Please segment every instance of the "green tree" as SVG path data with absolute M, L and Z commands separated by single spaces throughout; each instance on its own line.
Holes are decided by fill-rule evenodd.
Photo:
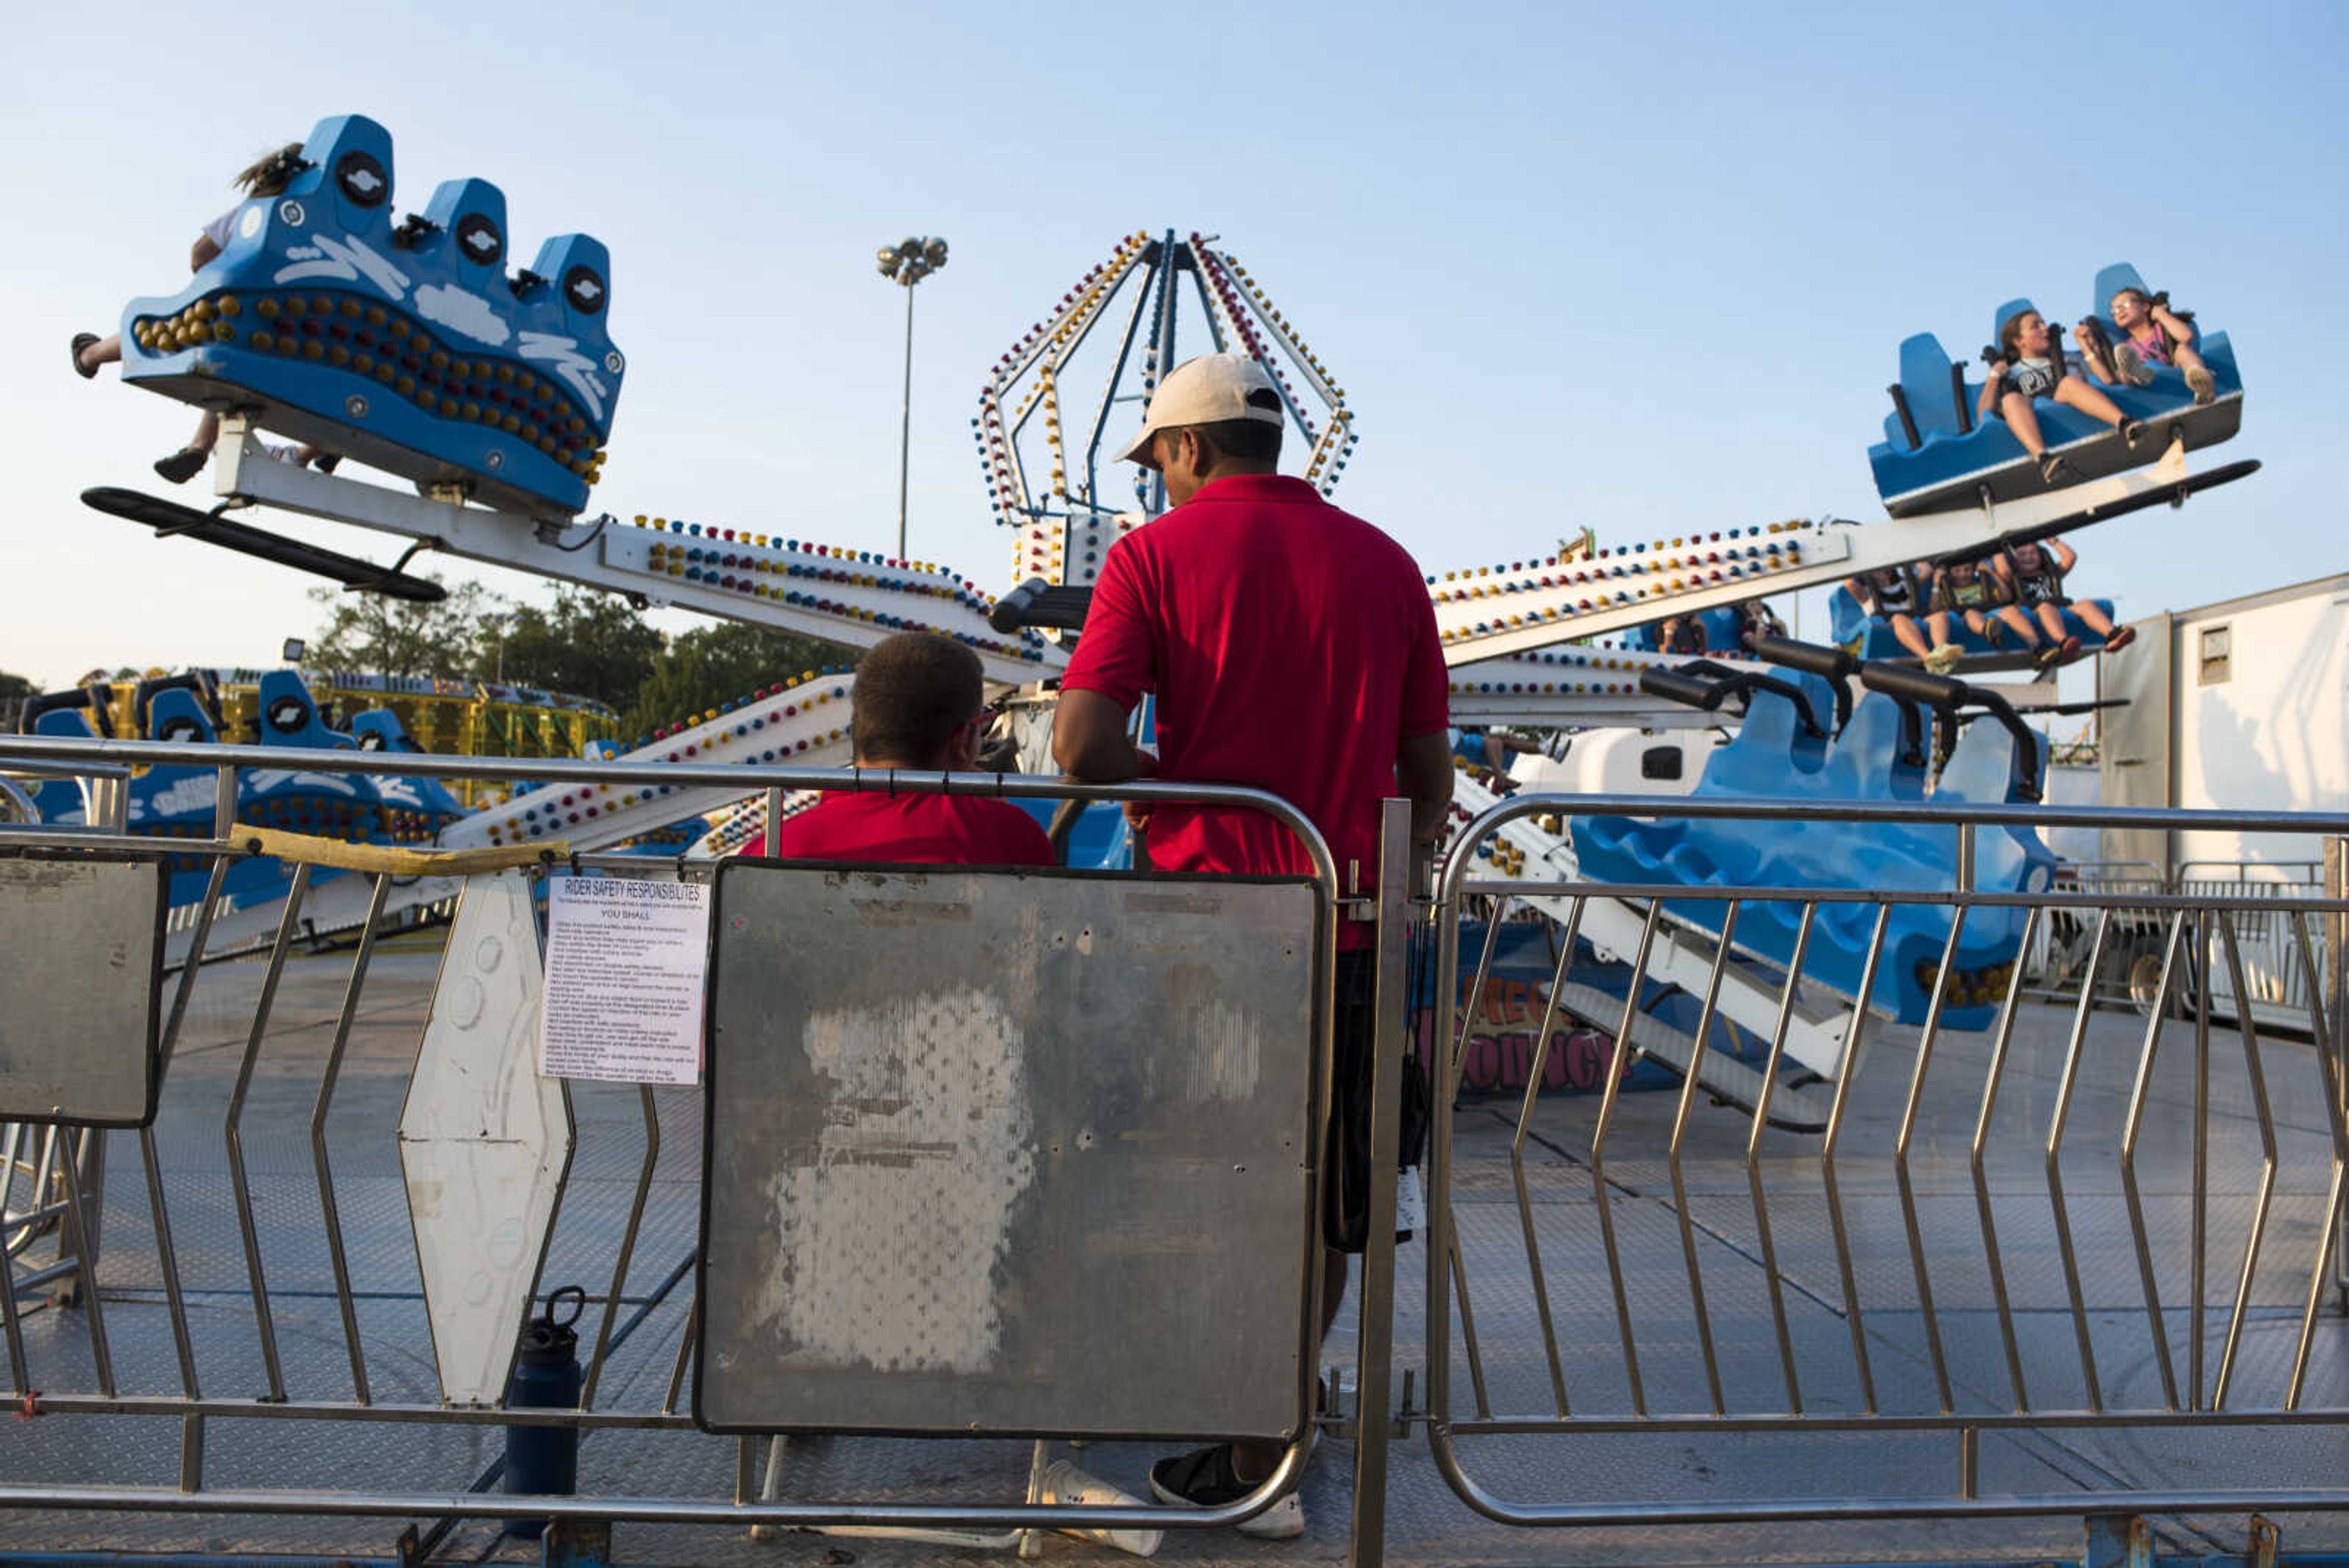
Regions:
M 656 659 L 624 715 L 622 733 L 625 742 L 674 724 L 698 722 L 705 712 L 751 693 L 796 680 L 804 672 L 854 663 L 858 655 L 853 650 L 820 640 L 733 621 L 682 632 Z
M 36 694 L 37 688 L 30 680 L 5 670 L 0 670 L 0 700 L 27 697 Z
M 566 589 L 558 592 L 552 611 L 521 605 L 486 627 L 476 673 L 481 677 L 592 698 L 619 711 L 629 707 L 664 650 L 666 639 L 618 595 Z
M 308 639 L 305 662 L 315 668 L 402 677 L 461 676 L 476 670 L 492 623 L 504 608 L 503 603 L 475 582 L 464 582 L 450 587 L 441 602 L 424 604 L 325 587 L 309 589 L 310 599 L 331 609 L 327 623 Z

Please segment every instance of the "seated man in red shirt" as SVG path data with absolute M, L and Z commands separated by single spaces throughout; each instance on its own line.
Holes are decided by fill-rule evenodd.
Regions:
M 1173 510 L 1123 538 L 1108 552 L 1055 710 L 1054 758 L 1072 777 L 1099 783 L 1144 776 L 1255 786 L 1288 799 L 1312 820 L 1334 854 L 1342 896 L 1377 883 L 1379 801 L 1399 794 L 1411 800 L 1413 835 L 1423 850 L 1444 832 L 1452 790 L 1446 670 L 1426 582 L 1407 551 L 1379 529 L 1329 504 L 1309 483 L 1277 473 L 1284 405 L 1263 369 L 1245 355 L 1215 353 L 1175 367 L 1152 395 L 1142 433 L 1121 456 L 1161 472 Z M 1346 1257 L 1367 1241 L 1368 1116 L 1374 969 L 1371 925 L 1341 922 L 1335 984 L 1337 1054 L 1331 1147 L 1325 1160 L 1323 1330 L 1334 1318 L 1346 1280 Z M 1157 869 L 1294 876 L 1314 869 L 1288 830 L 1263 813 L 1160 805 L 1148 821 L 1149 859 Z M 1159 1462 L 1150 1476 L 1157 1497 L 1217 1507 L 1253 1491 L 1278 1460 L 1272 1444 L 1223 1445 Z M 1294 1493 L 1237 1527 L 1248 1534 L 1285 1539 L 1306 1528 Z M 1139 751 L 1127 735 L 1127 714 L 1143 691 L 1155 692 L 1157 755 Z
M 817 805 L 783 823 L 744 852 L 789 859 L 916 864 L 1051 867 L 1058 864 L 1049 839 L 1032 816 L 1008 800 L 870 788 L 826 793 Z M 860 661 L 852 695 L 852 733 L 857 768 L 928 773 L 973 770 L 988 725 L 981 663 L 970 648 L 936 632 L 910 632 L 890 637 Z

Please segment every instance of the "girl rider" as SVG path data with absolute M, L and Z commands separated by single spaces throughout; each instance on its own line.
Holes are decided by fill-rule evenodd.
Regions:
M 233 179 L 231 184 L 245 192 L 241 202 L 206 224 L 191 249 L 191 272 L 200 272 L 226 249 L 243 201 L 281 195 L 294 176 L 308 166 L 301 157 L 304 142 L 295 141 L 260 158 Z M 218 415 L 207 409 L 186 446 L 153 462 L 157 473 L 172 483 L 183 483 L 202 468 L 218 440 Z M 85 379 L 93 379 L 103 365 L 121 360 L 121 345 L 119 334 L 103 337 L 86 332 L 75 335 L 70 343 L 74 371 Z M 340 458 L 305 444 L 292 450 L 290 460 L 332 472 Z
M 2133 627 L 2116 627 L 2093 601 L 2071 601 L 2064 593 L 2063 579 L 2076 562 L 2076 553 L 2060 540 L 2051 539 L 2044 542 L 2023 542 L 2011 546 L 2004 559 L 1994 562 L 1993 569 L 2007 581 L 2016 600 L 2035 616 L 2051 639 L 2064 640 L 2062 609 L 2068 605 L 2085 626 L 2104 638 L 2104 651 L 2112 652 L 2128 645 L 2136 636 Z
M 1930 569 L 1918 564 L 1881 569 L 1846 580 L 1843 586 L 1868 616 L 1886 622 L 1904 649 L 1920 660 L 1928 658 L 1931 650 L 1918 620 L 1923 584 Z
M 2034 398 L 2050 398 L 2111 425 L 2133 444 L 2138 422 L 2125 416 L 2110 399 L 2062 364 L 2055 332 L 2035 310 L 2025 309 L 2010 317 L 2000 331 L 2000 358 L 1986 379 L 1978 403 L 1981 416 L 1998 415 L 2037 462 L 2044 482 L 2053 486 L 2077 478 L 2062 455 L 2047 452 L 2033 407 Z
M 2114 346 L 2109 360 L 2100 351 L 2101 327 L 2090 331 L 2085 321 L 2079 337 L 2095 375 L 2109 384 L 2149 385 L 2153 378 L 2147 365 L 2172 367 L 2181 371 L 2198 406 L 2207 406 L 2216 399 L 2216 380 L 2193 345 L 2197 335 L 2190 317 L 2172 311 L 2165 297 L 2156 297 L 2131 286 L 2116 292 L 2108 305 L 2112 319 L 2126 336 L 2125 341 Z
M 2036 630 L 2016 604 L 2003 579 L 1975 562 L 1943 563 L 1936 567 L 1927 627 L 1934 645 L 1924 662 L 1932 673 L 1944 673 L 1962 658 L 1962 650 L 1951 641 L 1954 622 L 1961 618 L 1969 630 L 1998 648 L 2011 628 L 2024 648 L 2033 650 L 2041 669 L 2078 650 L 2076 639 L 2067 639 L 2059 628 L 2053 642 L 2044 647 Z

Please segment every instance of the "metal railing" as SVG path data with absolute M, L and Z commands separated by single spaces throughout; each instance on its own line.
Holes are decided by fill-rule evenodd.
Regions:
M 1928 824 L 1956 829 L 1960 876 L 1949 889 L 1694 888 L 1488 877 L 1468 851 L 1512 818 L 1539 812 L 1652 816 L 1654 799 L 1516 796 L 1482 815 L 1457 839 L 1435 899 L 1437 1052 L 1427 1234 L 1425 1421 L 1435 1463 L 1469 1505 L 1504 1524 L 1650 1526 L 2084 1512 L 2349 1508 L 2338 1478 L 2220 1487 L 2179 1478 L 1999 1490 L 1990 1483 L 2025 1434 L 2339 1432 L 2349 1414 L 2319 1367 L 2323 1292 L 2339 1287 L 2347 1129 L 2337 1044 L 2349 909 L 2349 818 L 1674 799 L 1671 815 Z M 0 845 L 209 858 L 190 955 L 165 988 L 161 1048 L 167 1065 L 201 1017 L 221 1070 L 166 1077 L 163 1117 L 133 1132 L 57 1137 L 45 1179 L 80 1314 L 27 1321 L 12 1261 L 0 1251 L 12 1400 L 43 1417 L 143 1417 L 179 1424 L 176 1477 L 125 1485 L 110 1470 L 0 1480 L 0 1508 L 685 1523 L 986 1532 L 995 1545 L 1039 1530 L 1213 1528 L 1261 1511 L 1302 1469 L 1302 1440 L 1255 1495 L 1219 1510 L 1081 1507 L 848 1493 L 811 1501 L 762 1496 L 757 1440 L 738 1438 L 716 1494 L 611 1486 L 573 1496 L 487 1494 L 446 1480 L 486 1428 L 550 1427 L 700 1438 L 681 1399 L 693 1356 L 692 1256 L 657 1255 L 698 1183 L 696 1100 L 673 1090 L 582 1087 L 602 1180 L 600 1231 L 584 1199 L 556 1219 L 551 1249 L 597 1282 L 576 1407 L 447 1406 L 415 1374 L 418 1294 L 352 1249 L 361 1194 L 388 1129 L 350 1126 L 347 1084 L 371 1065 L 355 1043 L 387 952 L 381 915 L 394 876 L 354 873 L 371 904 L 347 970 L 311 981 L 310 1056 L 290 1078 L 274 1017 L 294 1006 L 289 961 L 317 881 L 298 870 L 248 1019 L 207 1014 L 193 999 L 224 868 L 245 849 L 233 810 L 242 768 L 352 765 L 347 753 L 0 741 L 0 763 L 211 765 L 222 785 L 212 837 L 155 844 L 117 832 L 0 828 Z M 1707 1039 L 1723 973 L 1755 964 L 1734 923 L 1755 902 L 1802 911 L 1757 1104 L 1699 1118 L 1699 1080 L 1661 1095 L 1541 1100 L 1538 1054 L 1516 1115 L 1480 1128 L 1454 1105 L 1462 1019 L 1476 1012 L 1487 958 L 1459 950 L 1463 913 L 1540 898 L 1567 913 L 1536 1053 L 1547 1052 L 1578 963 L 1572 912 L 1602 897 L 1646 910 L 1617 1038 L 1636 1041 L 1640 983 L 1671 940 L 1663 903 L 1721 909 L 1695 1038 Z M 2165 1004 L 2194 973 L 2240 976 L 2247 900 L 2140 890 L 2019 895 L 1969 887 L 1978 835 L 2038 824 L 2293 831 L 2327 837 L 2323 896 L 2261 897 L 2303 978 L 2307 1043 L 2220 1027 L 2205 984 L 2184 1019 Z M 1935 1445 L 1948 1485 L 1640 1492 L 1609 1467 L 1599 1499 L 1554 1496 L 1558 1439 L 1597 1437 L 1618 1450 L 1701 1434 Z M 1305 840 L 1334 913 L 1344 900 L 1328 850 L 1295 810 L 1256 792 L 971 775 L 448 759 L 374 753 L 367 771 L 767 790 L 828 787 L 1218 804 L 1270 811 Z M 1873 996 L 1893 908 L 1942 909 L 1951 924 L 1916 1029 L 1850 1006 L 1821 1137 L 1775 1128 L 1788 1016 L 1819 1003 L 1804 970 L 1831 925 L 1865 933 L 1860 997 Z M 2163 945 L 2149 1018 L 2095 1013 L 2083 987 L 2060 1008 L 2023 1008 L 2023 965 L 2012 967 L 1986 1032 L 1951 1028 L 1965 922 L 2020 916 L 2022 951 L 2059 915 L 2109 953 L 2131 910 L 2151 911 Z M 1392 1286 L 1392 1173 L 1375 1158 L 1355 1432 L 1354 1560 L 1377 1562 L 1385 1519 Z M 248 1459 L 221 1485 L 207 1434 L 294 1421 L 293 1432 L 403 1428 L 404 1461 L 358 1485 L 253 1485 Z M 146 1220 L 119 1211 L 112 1251 L 87 1224 L 109 1137 L 136 1137 Z M 1378 915 L 1380 994 L 1402 991 L 1402 857 L 1393 854 L 1350 916 Z M 1403 1030 L 1381 1006 L 1377 1137 L 1391 1149 Z M 674 859 L 582 855 L 579 867 L 637 876 L 698 876 Z M 183 1252 L 173 1222 L 194 1208 L 231 1240 Z M 1317 1012 L 1321 1105 L 1330 1104 L 1328 1006 Z M 196 1146 L 225 1166 L 209 1184 L 187 1174 Z M 1456 1178 L 1467 1158 L 1498 1179 L 1464 1192 Z M 157 1324 L 129 1356 L 123 1327 Z M 1324 975 L 1336 930 L 1318 933 Z
M 2233 1020 L 2241 996 L 2258 1023 L 2288 1031 L 2300 1027 L 2308 1005 L 2304 968 L 2297 961 L 2294 927 L 2269 899 L 2313 895 L 2323 889 L 2320 861 L 2285 863 L 2188 861 L 2167 877 L 2152 862 L 2065 863 L 2058 872 L 2056 888 L 2114 898 L 2113 927 L 2094 980 L 2099 1000 L 2147 1012 L 2158 977 L 2165 923 L 2158 909 L 2137 900 L 2141 895 L 2172 894 L 2229 904 L 2236 909 L 2240 975 L 2226 967 L 2195 964 L 2174 991 L 2173 1005 L 2192 1005 L 2203 974 L 2209 974 L 2218 1017 Z M 2057 910 L 2037 927 L 2026 958 L 2027 994 L 2041 998 L 2067 994 L 2083 977 L 2080 970 L 2095 934 L 2095 922 L 2075 912 Z M 2320 971 L 2329 950 L 2330 936 L 2322 925 L 2310 928 Z M 2230 876 L 2195 876 L 2192 872 L 2223 870 Z
M 0 1174 L 27 1170 L 36 1201 L 5 1220 L 11 1250 L 52 1225 L 68 1237 L 54 1266 L 24 1273 L 0 1253 L 9 1397 L 26 1416 L 157 1417 L 180 1423 L 178 1473 L 171 1485 L 0 1479 L 0 1509 L 437 1517 L 444 1521 L 515 1517 L 940 1532 L 1003 1532 L 1002 1546 L 1050 1529 L 1153 1531 L 1230 1525 L 1260 1511 L 1289 1490 L 1311 1449 L 1312 1417 L 1261 1487 L 1218 1508 L 1075 1505 L 1041 1499 L 1031 1465 L 1027 1503 L 855 1495 L 815 1501 L 775 1500 L 772 1455 L 762 1498 L 755 1439 L 736 1441 L 732 1495 L 496 1495 L 496 1466 L 469 1490 L 460 1486 L 254 1487 L 207 1481 L 207 1432 L 218 1423 L 386 1423 L 452 1433 L 520 1426 L 698 1434 L 680 1399 L 696 1346 L 691 1251 L 647 1286 L 638 1260 L 654 1231 L 675 1231 L 679 1204 L 698 1209 L 698 1161 L 680 1190 L 676 1153 L 698 1139 L 698 1092 L 581 1085 L 610 1144 L 600 1162 L 626 1171 L 624 1220 L 597 1292 L 577 1407 L 448 1406 L 413 1376 L 420 1321 L 387 1328 L 384 1315 L 421 1301 L 412 1290 L 362 1287 L 348 1233 L 350 1168 L 379 1169 L 388 1127 L 353 1130 L 337 1102 L 351 1075 L 351 1043 L 383 961 L 384 909 L 396 873 L 347 872 L 367 888 L 369 906 L 331 1013 L 302 1022 L 326 1046 L 310 1087 L 290 1100 L 281 1077 L 264 1073 L 308 900 L 320 886 L 309 865 L 297 865 L 249 1020 L 208 1046 L 238 1050 L 222 1103 L 191 1102 L 186 1072 L 168 1073 L 187 1038 L 207 940 L 229 865 L 252 846 L 234 816 L 239 776 L 247 768 L 350 770 L 351 755 L 272 748 L 0 738 L 0 765 L 98 779 L 105 826 L 85 829 L 0 826 L 0 851 L 98 851 L 119 857 L 197 857 L 211 867 L 185 959 L 163 990 L 163 1116 L 131 1132 L 145 1190 L 147 1253 L 109 1252 L 104 1291 L 94 1224 L 104 1132 L 0 1127 Z M 1328 847 L 1301 811 L 1257 790 L 1140 782 L 1114 786 L 999 774 L 443 758 L 385 753 L 365 758 L 368 773 L 766 791 L 823 789 L 1216 805 L 1263 812 L 1288 827 L 1307 854 L 1330 913 L 1314 936 L 1316 1118 L 1331 1104 L 1329 984 L 1340 919 L 1370 919 L 1380 899 L 1347 896 Z M 132 765 L 211 766 L 219 781 L 212 836 L 162 843 L 121 832 L 123 789 Z M 217 1223 L 221 1197 L 174 1179 L 192 1140 L 222 1151 L 235 1241 L 193 1259 L 175 1242 L 175 1213 L 199 1200 Z M 34 1341 L 19 1297 L 57 1278 L 78 1289 L 84 1351 L 54 1330 Z M 577 855 L 547 867 L 641 877 L 706 877 L 711 866 L 632 855 Z M 332 1305 L 289 1340 L 270 1275 L 298 1251 L 308 1284 L 295 1296 Z M 142 1372 L 130 1376 L 109 1318 L 135 1312 L 169 1328 L 142 1347 Z M 567 1228 L 568 1208 L 552 1222 L 551 1253 L 581 1261 L 611 1241 Z M 1310 1270 L 1299 1338 L 1308 1369 L 1320 1314 L 1319 1270 Z M 208 1321 L 241 1317 L 252 1337 L 225 1345 L 196 1323 L 199 1294 Z M 628 1340 L 658 1314 L 658 1355 Z M 1308 1172 L 1319 1171 L 1319 1121 L 1302 1155 Z M 1384 1354 L 1357 1386 L 1384 1390 Z M 367 1346 L 387 1340 L 405 1347 L 388 1360 Z
M 2348 1121 L 2335 1029 L 2343 1014 L 2344 817 L 1681 799 L 1669 817 L 1954 826 L 1961 840 L 1953 885 L 1935 891 L 1633 886 L 1482 876 L 1471 853 L 1449 857 L 1438 905 L 1436 1105 L 1452 1106 L 1490 953 L 1461 951 L 1463 910 L 1487 898 L 1494 925 L 1517 899 L 1565 903 L 1567 929 L 1536 1050 L 1546 1052 L 1578 955 L 1574 915 L 1601 897 L 1646 909 L 1618 1029 L 1628 1040 L 1668 900 L 1721 933 L 1697 1034 L 1710 1026 L 1741 909 L 1800 909 L 1765 1078 L 1778 1080 L 1789 1015 L 1822 943 L 1866 930 L 1858 996 L 1876 999 L 1894 910 L 1945 910 L 1949 928 L 1920 1025 L 1899 1029 L 1862 1005 L 1850 1009 L 1825 1135 L 1813 1144 L 1770 1129 L 1770 1088 L 1733 1119 L 1693 1120 L 1698 1081 L 1635 1111 L 1614 1074 L 1593 1102 L 1524 1098 L 1511 1116 L 1473 1106 L 1437 1117 L 1431 1149 L 1426 1293 L 1430 1437 L 1437 1463 L 1461 1498 L 1489 1519 L 1517 1525 L 1669 1525 L 2349 1507 L 2337 1470 L 2302 1485 L 2262 1475 L 2233 1489 L 2202 1485 L 2199 1463 L 2143 1483 L 2048 1489 L 2013 1452 L 2023 1434 L 2085 1444 L 2100 1432 L 2349 1428 L 2337 1376 L 2310 1382 L 2326 1288 L 2339 1289 Z M 1971 839 L 2005 827 L 2042 825 L 2283 830 L 2325 838 L 2332 879 L 2321 896 L 2248 898 L 2137 888 L 2023 894 L 1971 888 Z M 1574 1471 L 1538 1456 L 1537 1440 L 1600 1435 L 1630 1451 L 1645 1435 L 1752 1434 L 1789 1456 L 1768 1489 L 1742 1496 L 1626 1489 L 1616 1467 L 1598 1497 L 1528 1479 Z M 1956 954 L 1968 922 L 2019 919 L 2021 952 L 2057 917 L 2083 922 L 2089 944 L 2065 1007 L 2027 1009 L 2023 963 L 2009 967 L 1985 1032 L 1956 1032 L 1949 1017 L 1986 999 L 1958 992 Z M 2189 1017 L 2169 1016 L 2190 966 L 2245 992 L 2244 903 L 2277 923 L 2292 959 L 2308 1044 L 2266 1037 L 2249 1015 L 2215 1029 L 2211 985 L 2195 987 Z M 2152 919 L 2161 946 L 2154 1004 L 2143 1021 L 2093 1014 L 2094 975 L 2129 919 Z M 1653 799 L 1517 797 L 1486 811 L 1459 838 L 1469 847 L 1528 813 L 1652 816 Z M 1865 1482 L 1828 1492 L 1806 1486 L 1803 1442 L 1873 1436 Z M 1456 1185 L 1464 1137 L 1484 1168 L 1506 1158 L 1508 1181 Z M 1985 1487 L 1985 1443 L 2042 1486 Z

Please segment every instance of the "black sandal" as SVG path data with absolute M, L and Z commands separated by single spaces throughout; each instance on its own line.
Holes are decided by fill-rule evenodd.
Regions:
M 82 360 L 82 355 L 87 348 L 98 343 L 101 339 L 95 334 L 84 332 L 77 334 L 71 338 L 71 352 L 73 367 L 77 374 L 86 379 L 94 379 L 98 373 L 98 368 L 85 366 Z

